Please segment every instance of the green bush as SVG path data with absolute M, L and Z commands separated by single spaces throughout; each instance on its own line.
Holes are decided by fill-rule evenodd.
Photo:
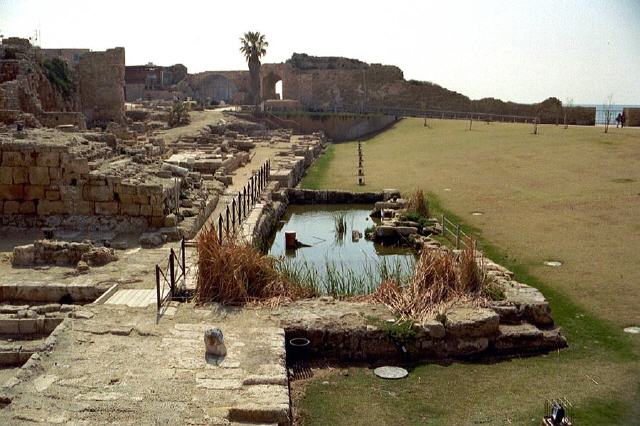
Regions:
M 71 73 L 65 61 L 59 58 L 54 58 L 52 59 L 45 59 L 42 64 L 45 70 L 45 74 L 48 80 L 62 92 L 66 97 L 72 92 L 73 84 Z

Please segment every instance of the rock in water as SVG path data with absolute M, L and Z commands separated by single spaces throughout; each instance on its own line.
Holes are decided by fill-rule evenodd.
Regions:
M 205 331 L 204 338 L 205 345 L 207 354 L 215 356 L 225 356 L 227 351 L 225 345 L 224 346 L 223 334 L 221 330 L 217 328 L 213 328 Z

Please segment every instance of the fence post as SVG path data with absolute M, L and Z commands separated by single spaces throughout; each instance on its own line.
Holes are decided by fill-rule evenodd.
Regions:
M 186 283 L 186 256 L 185 241 L 184 236 L 181 241 L 181 248 L 182 268 L 183 278 L 185 285 Z
M 174 294 L 175 280 L 175 253 L 173 249 L 174 248 L 171 248 L 170 253 L 170 259 L 169 263 L 170 273 L 170 287 L 171 297 L 172 299 Z
M 156 283 L 157 303 L 157 311 L 159 311 L 161 306 L 160 284 L 160 268 L 156 263 L 156 272 L 155 270 L 156 276 Z
M 228 204 L 227 203 L 226 210 L 226 222 L 225 224 L 227 236 L 229 233 L 229 217 L 230 213 Z
M 446 239 L 446 229 L 445 216 L 446 215 L 442 214 L 442 234 Z
M 219 241 L 220 245 L 222 245 L 223 239 L 222 231 L 223 227 L 223 223 L 222 214 L 219 214 L 218 227 L 218 233 Z
M 456 226 L 456 249 L 459 249 L 460 247 L 460 226 L 458 223 Z
M 232 210 L 231 214 L 232 218 L 232 228 L 235 232 L 236 222 L 236 212 L 235 201 L 235 197 L 232 201 Z
M 247 215 L 247 204 L 246 200 L 247 196 L 247 185 L 245 185 L 245 186 L 243 189 L 243 211 L 245 218 Z

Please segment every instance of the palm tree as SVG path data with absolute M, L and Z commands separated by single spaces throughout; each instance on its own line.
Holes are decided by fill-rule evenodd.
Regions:
M 254 105 L 258 105 L 260 102 L 260 93 L 261 89 L 260 72 L 261 63 L 260 58 L 266 55 L 266 48 L 269 46 L 264 34 L 260 34 L 260 32 L 246 32 L 243 37 L 240 38 L 241 44 L 240 50 L 245 57 L 248 63 L 250 74 L 250 100 Z

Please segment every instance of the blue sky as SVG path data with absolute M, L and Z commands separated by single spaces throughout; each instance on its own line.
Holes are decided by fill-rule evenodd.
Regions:
M 576 1 L 380 1 L 354 2 L 327 0 L 321 2 L 291 1 L 146 1 L 0 0 L 0 35 L 29 37 L 40 29 L 42 47 L 83 47 L 99 50 L 115 46 L 125 46 L 127 65 L 153 63 L 164 65 L 183 63 L 193 72 L 208 70 L 244 69 L 246 65 L 238 50 L 238 38 L 246 30 L 257 30 L 266 34 L 270 44 L 265 62 L 284 62 L 293 52 L 352 57 L 371 62 L 398 65 L 404 72 L 405 78 L 431 81 L 474 98 L 493 97 L 520 102 L 538 102 L 552 95 L 564 100 L 571 98 L 577 103 L 601 103 L 611 94 L 615 104 L 640 104 L 640 0 Z

